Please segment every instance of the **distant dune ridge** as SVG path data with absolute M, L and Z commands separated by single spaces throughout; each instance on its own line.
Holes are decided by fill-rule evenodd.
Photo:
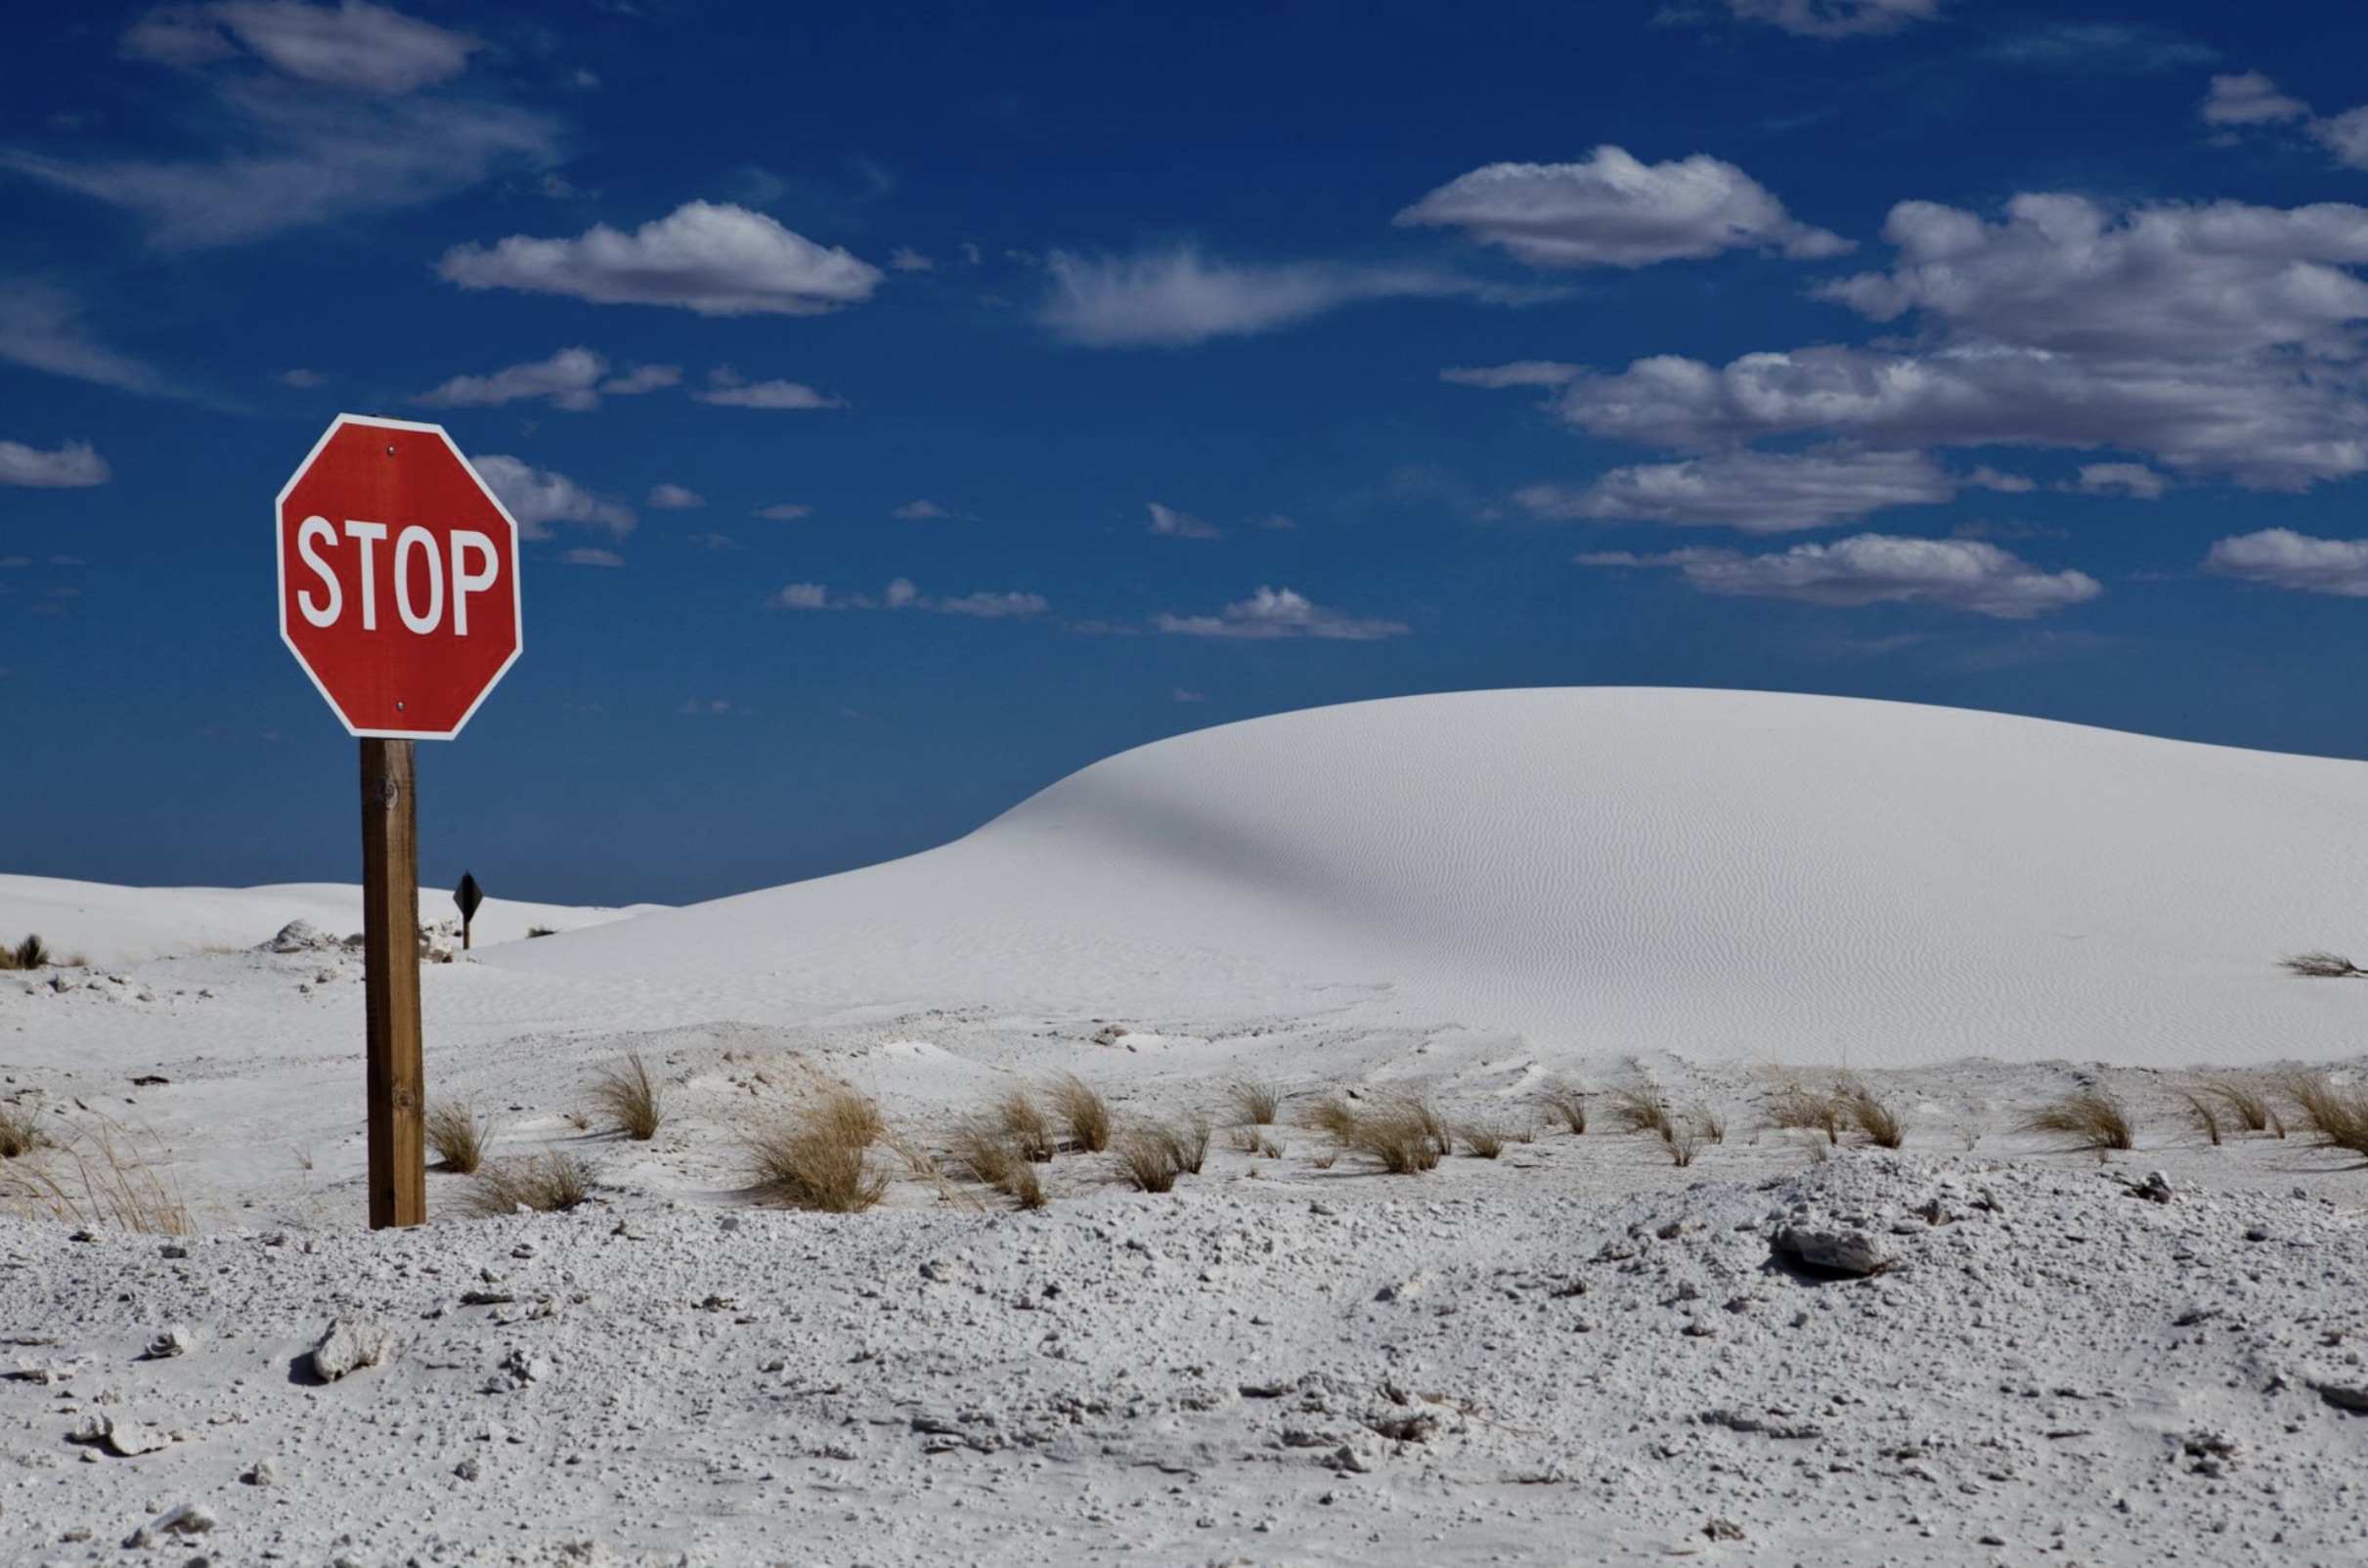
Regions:
M 2368 764 L 2208 747 L 2020 718 L 1863 700 L 1678 689 L 1575 688 L 1485 692 L 1375 701 L 1237 723 L 1155 743 L 1082 769 L 953 845 L 875 867 L 481 952 L 488 967 L 589 981 L 634 977 L 642 1024 L 757 1016 L 785 995 L 819 1005 L 971 1006 L 1234 1020 L 1262 1009 L 1381 1008 L 1399 1021 L 1519 1031 L 1544 1051 L 1886 1067 L 1976 1056 L 2183 1067 L 2352 1054 L 2368 1008 L 2368 980 L 2301 980 L 2278 969 L 2282 955 L 2323 947 L 2368 959 Z M 33 879 L 0 879 L 0 936 L 39 928 L 61 948 L 91 940 L 26 907 Z M 119 891 L 124 908 L 168 923 L 197 893 Z
M 2211 747 L 1987 713 L 1848 699 L 1680 689 L 1567 688 L 1388 699 L 1242 722 L 1158 742 L 1082 769 L 957 843 L 899 861 L 502 952 L 491 963 L 585 976 L 625 968 L 685 981 L 771 972 L 836 997 L 1076 1008 L 1162 1006 L 1228 1015 L 1266 987 L 1388 984 L 1407 1015 L 1525 1032 L 1545 1048 L 1898 1067 L 1972 1055 L 2172 1066 L 2349 1054 L 2368 1010 L 2368 981 L 2301 981 L 2276 967 L 2285 953 L 2368 942 L 2368 764 Z

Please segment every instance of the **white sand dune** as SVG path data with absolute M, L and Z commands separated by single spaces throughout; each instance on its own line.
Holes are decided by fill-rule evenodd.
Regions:
M 110 965 L 216 948 L 247 948 L 268 940 L 289 922 L 302 919 L 331 936 L 342 937 L 361 929 L 363 904 L 358 885 L 287 884 L 236 889 L 134 888 L 63 879 L 0 874 L 0 937 L 12 942 L 28 934 L 39 934 L 53 952 Z M 472 941 L 479 945 L 522 939 L 535 926 L 571 929 L 655 910 L 658 906 L 586 908 L 487 898 L 472 922 Z M 448 893 L 421 890 L 421 920 L 430 924 L 459 918 Z
M 489 963 L 559 977 L 636 975 L 740 1017 L 776 992 L 838 1005 L 883 1001 L 1224 1014 L 1331 986 L 1386 986 L 1401 1016 L 1525 1032 L 1542 1049 L 1901 1067 L 1972 1055 L 2166 1065 L 2344 1055 L 2355 1049 L 2368 987 L 2287 977 L 2281 955 L 2368 939 L 2368 764 L 2211 747 L 1985 713 L 1833 698 L 1671 689 L 1542 689 L 1392 699 L 1237 723 L 1147 746 L 1081 770 L 959 842 L 901 861 L 504 950 Z

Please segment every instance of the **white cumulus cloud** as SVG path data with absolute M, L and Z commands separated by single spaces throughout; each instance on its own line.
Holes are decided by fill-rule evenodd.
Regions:
M 470 244 L 454 247 L 437 264 L 438 275 L 464 288 L 504 288 L 559 294 L 599 303 L 634 303 L 678 307 L 715 318 L 754 314 L 813 315 L 865 301 L 883 279 L 880 271 L 841 248 L 822 246 L 785 228 L 766 214 L 730 204 L 692 201 L 630 234 L 600 224 L 574 240 L 510 236 L 488 247 Z
M 1606 568 L 1656 568 L 1676 571 L 1690 587 L 1713 595 L 1772 597 L 1823 606 L 1861 606 L 1880 602 L 1899 602 L 2015 620 L 2028 619 L 2093 599 L 2104 591 L 2094 580 L 2076 570 L 2047 573 L 1994 544 L 1972 540 L 1929 540 L 1866 534 L 1834 542 L 1804 544 L 1779 552 L 1753 554 L 1725 549 L 1689 548 L 1650 555 L 1598 551 L 1576 557 L 1579 564 Z
M 2257 70 L 2213 76 L 2201 114 L 2207 123 L 2216 125 L 2251 125 L 2282 122 L 2308 116 L 2308 105 L 2282 93 L 2271 79 Z
M 1173 634 L 1250 640 L 1299 638 L 1367 641 L 1408 634 L 1410 628 L 1403 623 L 1356 617 L 1317 604 L 1293 589 L 1261 587 L 1248 599 L 1224 606 L 1217 615 L 1180 616 L 1162 613 L 1152 622 L 1160 632 Z
M 917 499 L 894 507 L 889 514 L 896 520 L 910 521 L 944 520 L 952 515 L 947 509 L 931 501 L 924 499 Z
M 1602 146 L 1581 163 L 1496 163 L 1471 171 L 1431 192 L 1396 215 L 1395 224 L 1456 226 L 1476 241 L 1499 245 L 1518 259 L 1538 267 L 1611 266 L 1633 268 L 1674 259 L 1708 257 L 1732 248 L 1772 249 L 1800 260 L 1833 256 L 1853 247 L 1839 237 L 1791 219 L 1778 199 L 1735 166 L 1705 154 L 1647 165 L 1616 146 Z
M 10 440 L 0 440 L 0 485 L 35 488 L 84 488 L 106 484 L 111 476 L 109 465 L 88 443 L 65 443 L 55 449 L 43 450 Z
M 2280 528 L 2221 539 L 2211 546 L 2204 563 L 2206 570 L 2229 577 L 2294 590 L 2344 596 L 2368 596 L 2368 540 L 2335 540 L 2316 538 Z
M 505 505 L 527 539 L 548 540 L 554 537 L 551 524 L 566 523 L 597 529 L 621 540 L 637 525 L 634 510 L 621 501 L 597 494 L 557 472 L 537 468 L 508 455 L 487 455 L 472 458 L 472 466 Z
M 2081 465 L 2076 480 L 2064 487 L 2082 494 L 2101 496 L 2117 496 L 2149 501 L 2159 499 L 2171 486 L 2168 478 L 2143 464 L 2123 462 L 2105 462 Z
M 705 498 L 687 487 L 668 482 L 661 482 L 652 486 L 644 502 L 653 509 L 668 510 L 682 510 L 702 508 L 706 505 Z

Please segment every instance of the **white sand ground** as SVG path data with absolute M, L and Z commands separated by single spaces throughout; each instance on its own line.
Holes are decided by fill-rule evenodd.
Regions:
M 402 1237 L 360 1232 L 360 963 L 353 953 L 246 951 L 293 917 L 338 931 L 337 891 L 143 893 L 0 878 L 0 937 L 71 903 L 109 918 L 44 936 L 110 957 L 90 972 L 0 977 L 0 1090 L 68 1131 L 111 1118 L 160 1155 L 204 1234 L 183 1242 L 0 1220 L 0 1561 L 1199 1563 L 1633 1562 L 1680 1551 L 1746 1562 L 2351 1562 L 2368 1524 L 2368 1172 L 2298 1138 L 2202 1138 L 2176 1093 L 2191 1073 L 2316 1063 L 2357 1078 L 2368 980 L 2298 980 L 2276 959 L 2362 933 L 2368 765 L 2213 749 L 1972 713 L 1730 693 L 1568 690 L 1425 698 L 1291 716 L 1167 741 L 1089 768 L 953 846 L 868 871 L 480 951 L 424 971 L 431 1087 L 494 1116 L 505 1154 L 564 1148 L 595 1161 L 595 1201 L 566 1216 L 463 1219 L 464 1178 L 431 1175 L 431 1226 Z M 1731 1129 L 1684 1171 L 1648 1137 L 1558 1132 L 1419 1177 L 1383 1177 L 1292 1126 L 1276 1159 L 1225 1148 L 1166 1198 L 1121 1192 L 1104 1156 L 1062 1155 L 1045 1213 L 904 1178 L 873 1214 L 828 1219 L 751 1207 L 741 1139 L 829 1078 L 865 1087 L 918 1144 L 1018 1078 L 1076 1069 L 1131 1116 L 1221 1108 L 1223 1082 L 1250 1073 L 1295 1092 L 1415 1087 L 1460 1115 L 1521 1120 L 1542 1078 L 1573 1070 L 1601 1088 L 1649 1079 Z M 1908 1118 L 1906 1152 L 1847 1149 L 1826 1164 L 1762 1115 L 1773 1086 L 1853 1067 Z M 2140 1150 L 2103 1164 L 2015 1130 L 2032 1105 L 2092 1081 L 2139 1116 Z M 648 1145 L 573 1125 L 590 1072 L 633 1049 L 665 1076 L 672 1117 Z M 1790 1216 L 1868 1235 L 1896 1265 L 1872 1281 L 1812 1282 L 1770 1264 L 1770 1234 Z M 312 1387 L 289 1369 L 336 1313 L 361 1313 L 403 1342 L 393 1362 Z M 132 1459 L 66 1441 L 93 1416 L 164 1441 Z M 210 1511 L 210 1531 L 122 1543 L 184 1502 Z M 592 913 L 539 910 L 515 923 L 589 927 Z M 187 1354 L 139 1359 L 175 1323 Z M 2161 1168 L 2174 1202 L 2128 1195 Z

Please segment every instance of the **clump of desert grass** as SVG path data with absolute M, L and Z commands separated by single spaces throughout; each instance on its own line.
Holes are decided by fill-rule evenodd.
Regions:
M 663 1094 L 638 1052 L 629 1054 L 622 1062 L 601 1069 L 593 1079 L 589 1093 L 593 1106 L 632 1141 L 651 1141 L 664 1119 Z
M 1674 1165 L 1680 1168 L 1688 1168 L 1706 1144 L 1723 1142 L 1723 1128 L 1699 1111 L 1671 1117 L 1663 1136 L 1663 1149 Z
M 1776 1128 L 1821 1133 L 1829 1146 L 1838 1145 L 1848 1115 L 1838 1091 L 1813 1089 L 1797 1084 L 1787 1084 L 1770 1097 L 1763 1109 L 1770 1122 Z
M 145 1152 L 135 1134 L 102 1114 L 86 1125 L 63 1123 L 64 1135 L 53 1134 L 46 1126 L 33 1129 L 37 1141 L 0 1169 L 0 1212 L 91 1228 L 114 1228 L 142 1234 L 179 1236 L 194 1229 L 177 1182 L 164 1173 L 165 1154 L 152 1132 Z
M 1896 1111 L 1869 1088 L 1861 1083 L 1847 1082 L 1837 1090 L 1840 1105 L 1862 1135 L 1877 1147 L 1895 1151 L 1904 1147 L 1905 1125 Z
M 1476 1118 L 1457 1124 L 1456 1132 L 1467 1154 L 1473 1157 L 1493 1160 L 1499 1158 L 1508 1145 L 1522 1140 L 1520 1127 L 1513 1123 L 1492 1118 Z
M 1051 1121 L 1031 1088 L 1026 1083 L 1015 1083 L 1006 1090 L 997 1103 L 996 1113 L 1004 1132 L 1017 1143 L 1028 1160 L 1038 1163 L 1049 1162 L 1055 1155 L 1057 1145 Z
M 1353 1106 L 1342 1098 L 1330 1097 L 1309 1109 L 1308 1125 L 1331 1136 L 1338 1152 L 1353 1154 L 1376 1162 L 1387 1174 L 1412 1175 L 1433 1170 L 1448 1151 L 1440 1146 L 1447 1131 L 1427 1103 L 1411 1097 L 1386 1097 L 1369 1108 Z
M 1664 1094 L 1656 1086 L 1641 1085 L 1636 1088 L 1609 1090 L 1613 1119 L 1623 1130 L 1633 1134 L 1654 1134 L 1666 1140 L 1673 1140 L 1675 1132 L 1674 1113 Z
M 47 1146 L 50 1140 L 41 1119 L 38 1106 L 26 1103 L 0 1105 L 0 1159 L 14 1159 L 31 1154 L 35 1150 Z
M 1042 1208 L 1048 1200 L 1039 1169 L 1031 1150 L 1010 1131 L 1002 1114 L 972 1113 L 954 1123 L 949 1139 L 951 1158 L 962 1177 L 1002 1193 L 1023 1209 Z
M 1074 1151 L 1100 1153 L 1109 1149 L 1112 1135 L 1112 1118 L 1108 1105 L 1100 1093 L 1074 1073 L 1066 1073 L 1052 1081 L 1046 1092 L 1067 1131 L 1068 1147 Z
M 2184 1090 L 2201 1126 L 2206 1112 L 2193 1104 L 2199 1099 L 2212 1109 L 2214 1120 L 2223 1115 L 2240 1131 L 2258 1134 L 2266 1132 L 2280 1138 L 2287 1136 L 2284 1122 L 2265 1090 L 2256 1083 L 2236 1078 L 2207 1078 Z
M 52 956 L 43 938 L 35 934 L 26 936 L 13 947 L 0 945 L 0 971 L 29 971 L 44 967 L 52 962 Z
M 2183 1087 L 2178 1091 L 2189 1108 L 2190 1118 L 2212 1146 L 2218 1147 L 2223 1142 L 2219 1104 L 2212 1097 L 2197 1088 Z
M 1239 1078 L 1227 1084 L 1224 1092 L 1226 1100 L 1242 1122 L 1255 1126 L 1268 1126 L 1277 1122 L 1285 1096 L 1279 1086 L 1266 1081 L 1250 1078 Z
M 1282 1158 L 1285 1153 L 1284 1146 L 1261 1125 L 1249 1124 L 1235 1127 L 1228 1134 L 1228 1145 L 1237 1152 L 1255 1157 Z
M 772 1200 L 797 1209 L 835 1213 L 859 1213 L 878 1204 L 888 1192 L 889 1178 L 870 1159 L 870 1150 L 886 1133 L 877 1102 L 847 1085 L 825 1085 L 782 1119 L 747 1136 L 747 1154 L 755 1190 Z
M 1119 1177 L 1140 1192 L 1169 1193 L 1181 1175 L 1202 1173 L 1212 1129 L 1206 1118 L 1195 1116 L 1173 1123 L 1146 1121 L 1126 1128 L 1115 1140 L 1112 1151 Z
M 2337 1085 L 2323 1072 L 2292 1071 L 2279 1080 L 2281 1089 L 2294 1104 L 2313 1139 L 2320 1147 L 2339 1148 L 2368 1158 L 2368 1088 L 2358 1084 Z
M 491 1142 L 492 1130 L 470 1104 L 448 1101 L 431 1102 L 423 1120 L 426 1141 L 437 1155 L 441 1169 L 466 1176 L 477 1172 L 482 1164 L 486 1146 Z
M 1538 1106 L 1554 1118 L 1561 1122 L 1573 1136 L 1584 1135 L 1588 1127 L 1588 1110 L 1586 1092 L 1581 1084 L 1569 1077 L 1556 1077 L 1541 1085 L 1534 1095 Z
M 466 1211 L 482 1217 L 498 1217 L 525 1211 L 557 1212 L 574 1208 L 589 1198 L 594 1177 L 591 1164 L 579 1154 L 548 1149 L 542 1153 L 500 1160 L 483 1166 L 476 1175 L 465 1199 Z
M 2280 966 L 2295 975 L 2307 978 L 2346 978 L 2366 973 L 2345 956 L 2326 950 L 2313 950 L 2288 956 L 2280 961 Z
M 2064 1137 L 2075 1151 L 2096 1153 L 2101 1159 L 2108 1152 L 2128 1151 L 2134 1147 L 2133 1124 L 2120 1100 L 2101 1087 L 2089 1086 L 2068 1092 L 2035 1110 L 2020 1122 L 2022 1132 Z

